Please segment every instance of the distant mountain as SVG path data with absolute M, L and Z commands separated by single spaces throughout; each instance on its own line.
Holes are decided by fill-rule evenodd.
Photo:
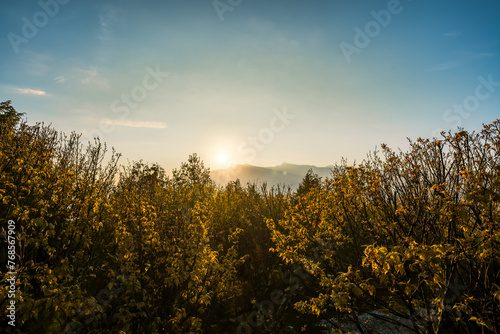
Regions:
M 266 182 L 270 186 L 281 184 L 288 185 L 295 189 L 296 189 L 309 169 L 312 169 L 314 173 L 323 178 L 324 178 L 330 175 L 330 171 L 333 166 L 322 167 L 318 167 L 310 165 L 297 165 L 286 163 L 279 164 L 281 165 L 270 167 L 259 167 L 246 164 L 242 165 L 237 165 L 224 169 L 215 170 L 211 171 L 211 178 L 217 183 L 224 186 L 227 182 L 239 179 L 242 185 L 246 185 L 247 183 L 256 181 L 258 183 Z

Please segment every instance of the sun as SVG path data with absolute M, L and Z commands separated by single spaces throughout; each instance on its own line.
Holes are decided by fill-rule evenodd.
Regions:
M 223 153 L 219 153 L 221 154 L 218 154 L 217 159 L 218 164 L 224 167 L 226 167 L 226 166 L 228 162 L 228 158 L 227 154 Z

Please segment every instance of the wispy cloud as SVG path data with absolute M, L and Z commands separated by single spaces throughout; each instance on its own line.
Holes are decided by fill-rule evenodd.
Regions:
M 430 68 L 429 71 L 441 71 L 450 69 L 458 66 L 461 64 L 458 62 L 451 62 L 447 63 L 444 63 L 436 65 Z
M 86 70 L 80 69 L 79 71 L 82 78 L 81 78 L 80 82 L 85 85 L 93 85 L 106 88 L 109 88 L 107 79 L 101 76 L 97 69 L 93 68 L 93 69 Z
M 53 58 L 49 55 L 28 50 L 22 50 L 20 54 L 20 60 L 23 64 L 23 69 L 25 73 L 31 76 L 45 76 L 51 70 L 49 65 L 53 62 Z
M 107 125 L 113 125 L 131 127 L 145 128 L 149 128 L 162 129 L 167 127 L 166 123 L 162 122 L 148 121 L 134 121 L 119 119 L 105 119 L 104 118 L 103 123 Z
M 489 58 L 499 56 L 499 54 L 488 52 L 483 52 L 481 53 L 466 53 L 465 56 L 470 58 L 468 59 L 472 60 L 478 59 Z
M 117 21 L 117 16 L 115 8 L 109 4 L 103 7 L 100 16 L 99 14 L 100 27 L 100 31 L 99 38 L 103 43 L 112 39 L 112 33 L 111 28 Z
M 59 77 L 55 77 L 54 80 L 58 83 L 64 83 L 66 80 L 64 76 L 57 76 Z
M 32 89 L 28 88 L 17 88 L 17 91 L 22 94 L 26 94 L 33 95 L 44 96 L 48 94 L 45 91 Z
M 457 37 L 461 35 L 461 32 L 457 31 L 453 31 L 451 32 L 447 32 L 443 34 L 446 37 Z
M 495 57 L 499 56 L 499 54 L 484 52 L 469 52 L 460 54 L 460 59 L 444 63 L 438 64 L 429 68 L 429 71 L 439 71 L 448 70 L 460 66 L 464 65 L 475 60 L 487 58 Z

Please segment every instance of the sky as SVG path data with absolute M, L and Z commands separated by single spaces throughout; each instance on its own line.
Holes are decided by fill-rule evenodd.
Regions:
M 45 122 L 60 131 L 81 133 L 85 143 L 96 136 L 122 154 L 121 164 L 141 160 L 162 165 L 167 171 L 177 167 L 193 153 L 197 153 L 212 170 L 245 163 L 260 166 L 273 166 L 283 162 L 324 166 L 339 163 L 343 157 L 349 162 L 359 162 L 383 143 L 394 149 L 408 149 L 408 138 L 429 138 L 460 127 L 473 132 L 500 117 L 500 2 L 496 0 L 470 1 L 392 0 L 388 1 L 210 0 L 112 1 L 43 0 L 39 1 L 2 1 L 0 5 L 0 101 L 11 100 L 16 110 L 26 113 L 28 123 Z

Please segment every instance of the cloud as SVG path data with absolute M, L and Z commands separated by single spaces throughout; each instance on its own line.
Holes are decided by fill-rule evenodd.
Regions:
M 114 125 L 130 127 L 147 128 L 149 128 L 162 129 L 167 127 L 166 123 L 162 122 L 148 121 L 134 121 L 119 119 L 104 119 L 103 122 L 106 125 Z
M 498 54 L 485 52 L 481 53 L 468 52 L 464 53 L 461 53 L 460 56 L 461 59 L 454 61 L 449 62 L 436 65 L 430 68 L 429 71 L 441 71 L 446 70 L 460 66 L 464 65 L 475 60 L 487 58 L 496 57 L 500 55 Z
M 117 16 L 115 8 L 109 4 L 102 7 L 102 11 L 99 16 L 100 26 L 100 31 L 99 38 L 102 42 L 106 42 L 112 40 L 112 33 L 111 28 L 117 21 Z
M 451 62 L 447 63 L 444 63 L 436 65 L 430 68 L 429 71 L 440 71 L 447 70 L 458 66 L 461 64 L 458 62 Z
M 461 32 L 455 31 L 453 32 L 447 32 L 443 34 L 446 37 L 457 37 L 461 35 Z
M 79 71 L 82 77 L 83 78 L 79 81 L 83 84 L 88 86 L 89 85 L 93 85 L 106 88 L 109 88 L 108 84 L 107 79 L 102 77 L 98 72 L 96 68 L 93 69 L 86 70 L 80 69 Z
M 63 83 L 67 80 L 63 77 L 65 76 L 57 76 L 59 77 L 55 77 L 54 80 L 58 83 Z
M 484 52 L 482 53 L 468 53 L 467 56 L 470 57 L 471 60 L 476 59 L 481 59 L 486 58 L 497 57 L 499 54 Z
M 26 94 L 33 95 L 44 96 L 48 94 L 45 91 L 32 89 L 26 88 L 17 88 L 17 91 L 22 94 Z
M 22 50 L 20 54 L 20 61 L 23 65 L 23 69 L 25 73 L 31 76 L 45 76 L 50 70 L 49 65 L 53 62 L 53 58 L 49 55 L 38 53 L 28 50 Z

